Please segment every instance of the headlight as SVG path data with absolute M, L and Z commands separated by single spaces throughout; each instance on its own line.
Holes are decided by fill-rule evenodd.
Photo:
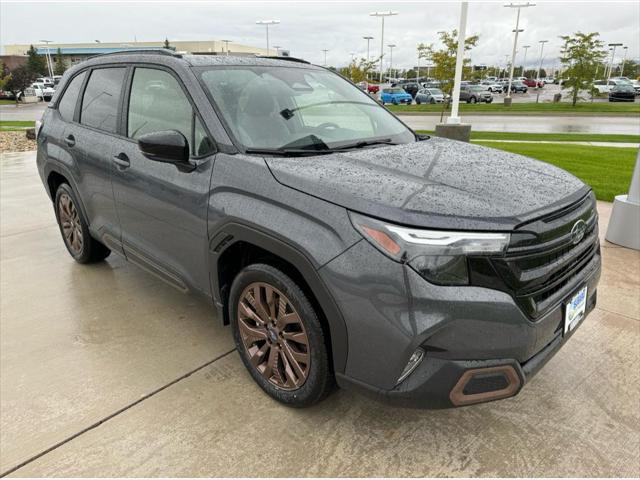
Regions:
M 491 232 L 473 232 L 418 229 L 398 226 L 350 212 L 350 218 L 355 228 L 374 246 L 384 254 L 396 261 L 408 264 L 422 276 L 433 283 L 444 285 L 469 285 L 467 256 L 496 255 L 503 255 L 510 240 L 509 233 Z

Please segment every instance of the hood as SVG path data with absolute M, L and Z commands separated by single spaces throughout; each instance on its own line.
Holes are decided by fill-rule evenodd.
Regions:
M 399 224 L 432 228 L 453 228 L 471 230 L 510 230 L 523 223 L 577 201 L 589 192 L 590 188 L 574 176 L 549 164 L 526 157 L 472 144 L 433 137 L 427 140 L 403 145 L 364 149 L 326 155 L 298 157 L 270 157 L 264 158 L 277 181 L 287 186 L 357 212 Z

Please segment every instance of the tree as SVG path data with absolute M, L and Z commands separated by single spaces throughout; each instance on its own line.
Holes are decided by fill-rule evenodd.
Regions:
M 27 62 L 27 68 L 36 76 L 45 75 L 48 73 L 46 63 L 44 57 L 38 54 L 37 51 L 33 45 L 31 45 L 27 53 L 28 57 Z
M 54 74 L 57 75 L 63 75 L 67 68 L 66 62 L 65 61 L 62 55 L 62 53 L 60 48 L 58 48 L 57 51 L 55 58 L 54 70 Z
M 538 73 L 537 69 L 530 69 L 525 71 L 523 76 L 530 79 L 536 79 L 536 77 Z M 547 77 L 547 73 L 545 69 L 541 68 L 540 71 L 540 78 L 545 78 Z M 514 72 L 514 76 L 516 76 L 515 74 Z
M 354 59 L 346 69 L 341 69 L 340 73 L 344 76 L 351 79 L 355 83 L 366 81 L 370 78 L 370 74 L 374 71 L 375 66 L 379 59 L 369 60 L 361 57 L 358 61 Z
M 0 91 L 2 91 L 6 90 L 6 86 L 10 79 L 11 78 L 11 74 L 2 61 L 0 61 Z
M 5 88 L 13 94 L 17 104 L 19 99 L 19 94 L 23 94 L 25 89 L 29 87 L 37 75 L 30 69 L 28 65 L 24 65 L 16 68 L 11 72 L 10 77 L 5 86 Z
M 625 76 L 631 78 L 629 79 L 634 79 L 640 75 L 640 64 L 632 60 L 626 60 L 624 64 L 624 68 L 620 75 L 621 76 Z M 622 64 L 621 66 L 618 68 L 622 68 Z
M 563 74 L 564 81 L 563 87 L 571 89 L 572 105 L 575 106 L 578 99 L 578 95 L 581 90 L 593 91 L 593 84 L 596 74 L 599 65 L 605 57 L 606 53 L 603 48 L 604 43 L 596 38 L 600 35 L 596 32 L 586 34 L 581 32 L 577 32 L 572 36 L 562 36 L 560 37 L 565 43 L 561 53 L 561 62 L 565 68 Z
M 445 47 L 437 50 L 433 43 L 426 45 L 421 43 L 418 47 L 418 54 L 420 58 L 429 59 L 434 66 L 431 70 L 433 77 L 441 82 L 441 89 L 446 93 L 451 93 L 455 74 L 456 57 L 457 57 L 458 32 L 454 29 L 452 32 L 440 32 L 440 41 Z M 478 34 L 465 38 L 465 51 L 469 51 L 473 47 L 477 45 L 479 38 Z M 470 64 L 470 59 L 464 59 L 463 68 L 463 72 L 470 72 L 470 67 L 466 66 Z
M 165 38 L 164 45 L 163 45 L 165 49 L 170 49 L 171 47 L 170 43 L 169 42 L 168 38 Z

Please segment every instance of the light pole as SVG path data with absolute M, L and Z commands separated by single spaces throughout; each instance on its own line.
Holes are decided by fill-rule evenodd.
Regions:
M 45 56 L 50 77 L 51 78 L 53 78 L 53 72 L 52 63 L 50 55 L 49 44 L 53 42 L 49 40 L 41 40 L 39 41 L 45 44 L 46 44 L 46 51 Z
M 520 12 L 522 8 L 531 7 L 536 5 L 528 2 L 524 4 L 517 4 L 511 3 L 503 6 L 510 8 L 517 8 L 517 14 L 514 41 L 512 50 L 510 71 L 507 94 L 504 100 L 505 105 L 511 105 L 511 89 L 513 78 L 515 56 L 517 44 L 519 25 Z
M 394 44 L 389 44 L 387 45 L 390 49 L 390 60 L 389 67 L 390 75 L 393 76 L 393 48 L 397 46 Z
M 461 2 L 460 27 L 459 25 L 458 40 L 457 53 L 454 80 L 454 84 L 452 94 L 452 107 L 451 114 L 446 123 L 449 124 L 460 124 L 461 120 L 459 116 L 458 117 L 460 89 L 464 59 L 465 45 L 466 26 L 468 6 L 468 2 Z
M 321 50 L 324 52 L 324 65 L 326 68 L 327 64 L 327 52 L 330 50 L 326 49 Z
M 540 56 L 539 63 L 536 76 L 536 88 L 540 88 L 538 86 L 540 78 L 540 73 L 542 65 L 543 57 L 543 52 L 544 44 L 548 42 L 548 40 L 541 40 L 540 42 L 539 40 L 540 46 Z
M 624 45 L 621 43 L 611 43 L 607 45 L 612 48 L 612 54 L 608 73 L 607 80 L 607 85 L 609 84 L 609 80 L 610 80 L 614 62 L 616 47 Z
M 269 25 L 275 25 L 280 23 L 280 20 L 259 20 L 255 23 L 259 25 L 264 25 L 266 28 L 266 39 L 267 51 L 267 55 L 269 55 Z
M 380 12 L 370 12 L 370 16 L 381 17 L 381 46 L 380 53 L 381 51 L 380 64 L 380 81 L 382 84 L 383 72 L 383 67 L 384 45 L 384 21 L 385 17 L 390 16 L 398 15 L 398 12 L 392 11 L 384 11 Z
M 526 67 L 526 60 L 528 48 L 532 47 L 529 45 L 525 45 L 522 47 L 524 50 L 524 56 L 523 63 L 522 76 L 526 76 L 524 74 Z
M 420 51 L 418 48 L 417 52 L 418 51 L 417 61 L 418 61 L 417 67 L 416 80 L 418 83 L 419 85 L 420 77 L 420 62 L 421 58 Z
M 279 51 L 282 47 L 283 46 L 278 46 L 274 45 L 273 48 L 276 49 L 276 56 L 279 56 Z
M 505 54 L 505 76 L 507 72 L 509 67 L 509 54 Z
M 367 40 L 367 57 L 366 55 L 367 61 L 369 61 L 370 57 L 370 41 L 375 37 L 369 36 L 364 36 L 363 39 Z
M 222 39 L 224 40 L 221 40 L 225 45 L 226 56 L 230 55 L 229 54 L 229 49 L 228 45 L 230 41 L 231 40 Z
M 628 46 L 624 46 L 623 48 L 624 50 L 624 54 L 622 63 L 621 67 L 620 76 L 624 76 L 624 68 L 626 61 Z

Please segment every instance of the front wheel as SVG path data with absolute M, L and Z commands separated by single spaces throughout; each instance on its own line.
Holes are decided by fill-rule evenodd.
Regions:
M 434 98 L 431 98 L 430 102 L 431 104 L 435 104 L 436 102 Z
M 477 101 L 478 100 L 474 97 L 471 97 L 470 102 L 470 103 L 475 104 Z
M 317 313 L 303 290 L 287 275 L 278 269 L 266 264 L 254 264 L 246 267 L 236 276 L 231 288 L 229 298 L 229 311 L 236 346 L 243 362 L 256 383 L 269 395 L 280 402 L 295 407 L 305 407 L 316 403 L 324 398 L 332 389 L 334 380 L 331 372 L 325 335 Z

